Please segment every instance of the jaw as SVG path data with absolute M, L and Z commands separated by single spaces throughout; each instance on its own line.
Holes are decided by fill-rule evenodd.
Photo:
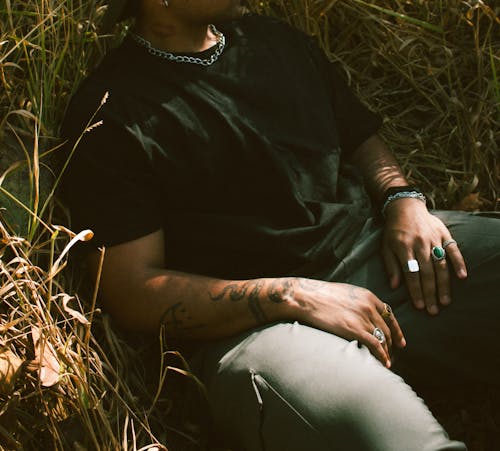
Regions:
M 218 12 L 214 12 L 211 22 L 220 23 L 229 21 L 240 18 L 245 14 L 249 12 L 246 0 L 230 0 L 226 8 Z

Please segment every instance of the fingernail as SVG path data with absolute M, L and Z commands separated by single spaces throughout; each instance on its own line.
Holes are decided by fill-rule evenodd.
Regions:
M 467 271 L 463 268 L 461 268 L 458 272 L 458 276 L 461 278 L 466 278 L 467 276 Z
M 425 306 L 425 304 L 423 300 L 419 300 L 415 301 L 415 307 L 418 309 L 423 309 Z
M 428 311 L 431 315 L 435 315 L 439 313 L 439 310 L 437 306 L 436 305 L 431 305 L 428 309 Z
M 386 367 L 389 368 L 391 367 L 391 362 L 392 361 L 388 360 L 386 362 Z
M 405 339 L 406 338 L 402 338 L 400 342 L 401 346 L 404 347 L 405 347 L 407 343 Z
M 448 295 L 443 295 L 440 300 L 441 304 L 444 305 L 450 305 L 451 303 L 451 297 Z

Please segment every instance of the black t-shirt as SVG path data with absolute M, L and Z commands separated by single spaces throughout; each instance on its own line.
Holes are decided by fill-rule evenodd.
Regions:
M 349 154 L 378 129 L 381 120 L 365 108 L 351 93 L 332 65 L 309 37 L 274 19 L 251 15 L 220 28 L 226 36 L 227 46 L 218 60 L 210 66 L 173 62 L 151 54 L 142 46 L 129 38 L 108 54 L 100 65 L 82 85 L 70 104 L 62 132 L 73 142 L 81 136 L 64 177 L 62 195 L 72 211 L 73 229 L 91 228 L 95 233 L 93 246 L 112 246 L 135 239 L 162 228 L 165 234 L 167 268 L 222 278 L 245 278 L 288 275 L 319 277 L 326 271 L 330 271 L 349 250 L 369 213 L 367 200 Z M 90 121 L 106 91 L 110 96 Z M 85 128 L 94 123 L 99 124 L 80 136 Z

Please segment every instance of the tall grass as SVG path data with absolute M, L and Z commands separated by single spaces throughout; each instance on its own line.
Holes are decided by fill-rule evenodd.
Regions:
M 170 412 L 177 413 L 167 373 L 189 376 L 181 356 L 164 345 L 134 349 L 113 329 L 96 304 L 96 290 L 80 291 L 80 278 L 68 268 L 68 253 L 77 240 L 90 238 L 90 232 L 72 231 L 58 224 L 68 224 L 64 210 L 53 196 L 53 188 L 59 174 L 52 163 L 59 150 L 58 128 L 68 100 L 78 84 L 103 53 L 109 39 L 97 31 L 104 7 L 89 0 L 6 0 L 0 4 L 0 449 L 153 449 L 180 437 L 193 448 L 203 448 L 203 433 L 188 419 L 164 421 Z M 500 166 L 499 160 L 500 130 L 500 7 L 493 2 L 365 0 L 252 0 L 252 10 L 277 15 L 316 36 L 332 60 L 339 62 L 347 78 L 363 100 L 384 116 L 383 135 L 396 152 L 408 176 L 425 191 L 437 207 L 498 209 Z M 140 356 L 146 349 L 156 365 L 154 377 L 145 376 Z M 478 449 L 488 445 L 480 439 Z

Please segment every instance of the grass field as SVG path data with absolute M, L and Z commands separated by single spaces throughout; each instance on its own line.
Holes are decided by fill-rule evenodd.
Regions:
M 186 384 L 199 389 L 176 350 L 169 350 L 162 337 L 159 345 L 142 342 L 134 348 L 115 332 L 96 304 L 95 288 L 81 289 L 81 277 L 68 267 L 68 253 L 76 241 L 90 238 L 90 232 L 72 231 L 59 224 L 68 224 L 66 212 L 53 196 L 59 175 L 53 163 L 59 150 L 58 128 L 67 102 L 78 83 L 116 38 L 100 34 L 98 26 L 105 8 L 87 0 L 4 0 L 0 8 L 0 449 L 152 449 L 160 443 L 173 443 L 170 449 L 203 449 L 207 437 L 202 421 L 183 412 L 182 393 Z M 251 8 L 261 13 L 276 15 L 315 35 L 331 59 L 340 63 L 350 84 L 362 99 L 385 118 L 382 134 L 397 155 L 410 180 L 423 189 L 434 207 L 473 210 L 500 210 L 500 5 L 495 1 L 354 0 L 254 0 Z M 500 449 L 500 393 L 492 388 L 478 387 L 444 392 L 424 392 L 433 411 L 455 438 L 465 439 L 473 451 Z M 144 372 L 144 355 L 156 362 L 154 368 Z

